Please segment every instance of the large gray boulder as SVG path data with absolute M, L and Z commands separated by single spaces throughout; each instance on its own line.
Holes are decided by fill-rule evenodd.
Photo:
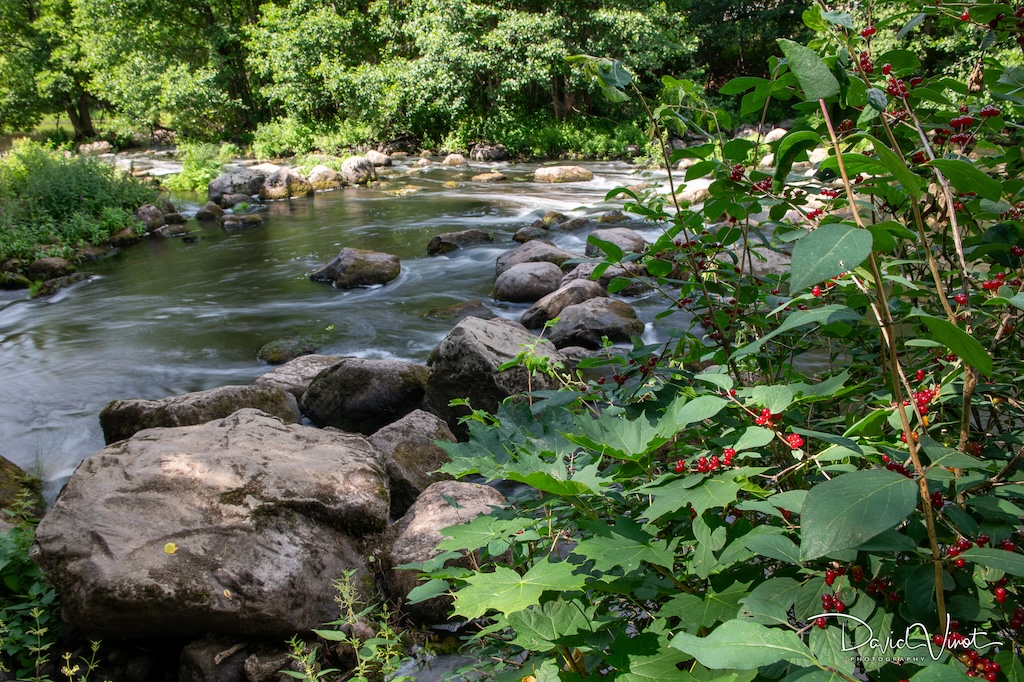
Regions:
M 136 209 L 135 216 L 138 221 L 144 224 L 147 232 L 152 232 L 157 229 L 164 226 L 166 223 L 163 212 L 157 207 L 151 204 L 145 204 Z
M 470 158 L 474 160 L 483 162 L 507 160 L 509 156 L 507 149 L 502 144 L 479 143 L 472 146 L 470 150 Z
M 588 181 L 593 179 L 593 174 L 590 170 L 577 166 L 550 166 L 538 168 L 533 175 L 536 182 L 556 183 Z
M 549 262 L 561 266 L 568 260 L 582 257 L 581 255 L 564 250 L 546 241 L 540 240 L 532 240 L 499 256 L 496 261 L 496 276 L 500 276 L 504 272 L 515 265 L 528 262 Z
M 309 276 L 312 281 L 329 282 L 338 288 L 349 288 L 365 286 L 383 285 L 397 278 L 401 269 L 399 257 L 390 254 L 346 247 L 330 262 Z
M 341 189 L 346 184 L 344 176 L 339 172 L 324 165 L 317 165 L 312 168 L 307 177 L 314 191 L 327 191 Z
M 458 424 L 458 418 L 469 414 L 470 410 L 464 407 L 450 407 L 449 402 L 454 399 L 468 398 L 473 408 L 496 412 L 499 403 L 507 397 L 522 394 L 529 390 L 555 389 L 558 384 L 546 375 L 534 373 L 532 378 L 524 367 L 518 366 L 503 370 L 499 367 L 515 358 L 527 347 L 536 343 L 536 337 L 517 324 L 499 319 L 487 320 L 471 317 L 463 320 L 447 335 L 433 352 L 428 362 L 430 369 L 425 398 L 426 409 L 446 420 L 456 435 L 465 433 L 465 429 Z M 535 353 L 547 357 L 553 362 L 560 362 L 563 358 L 550 342 L 545 340 L 536 345 Z
M 647 245 L 646 240 L 634 230 L 623 227 L 597 229 L 590 235 L 596 238 L 614 244 L 626 253 L 633 252 L 640 253 L 644 251 Z M 585 252 L 587 256 L 598 256 L 604 253 L 599 247 L 588 241 Z
M 393 162 L 391 157 L 388 155 L 375 150 L 370 150 L 366 152 L 365 157 L 374 167 L 384 167 L 391 166 Z
M 431 256 L 438 255 L 443 255 L 471 245 L 494 241 L 491 233 L 476 229 L 470 229 L 456 232 L 443 233 L 432 238 L 427 246 L 427 254 Z
M 267 177 L 259 190 L 259 196 L 261 200 L 269 201 L 274 200 L 282 200 L 312 195 L 314 190 L 309 180 L 296 169 L 284 166 Z
M 558 287 L 563 275 L 559 267 L 553 263 L 541 261 L 516 264 L 497 277 L 494 287 L 494 297 L 499 300 L 531 303 L 555 291 Z
M 214 632 L 253 637 L 281 638 L 311 629 L 338 616 L 330 582 L 348 568 L 366 576 L 366 567 L 356 544 L 362 537 L 384 530 L 388 517 L 388 480 L 378 454 L 363 437 L 285 424 L 259 410 L 244 409 L 222 420 L 196 426 L 148 430 L 102 450 L 83 461 L 37 529 L 33 557 L 60 593 L 65 620 L 86 630 L 118 636 L 166 638 Z
M 222 419 L 243 408 L 256 408 L 291 423 L 297 422 L 300 417 L 295 397 L 274 386 L 228 386 L 156 400 L 129 399 L 112 401 L 101 411 L 99 418 L 106 444 L 110 444 L 129 437 L 140 430 L 159 427 L 170 427 L 200 424 L 217 419 Z
M 403 517 L 388 530 L 385 543 L 385 565 L 392 569 L 403 564 L 427 561 L 440 553 L 437 546 L 443 538 L 442 530 L 448 527 L 468 522 L 496 507 L 505 507 L 506 499 L 493 488 L 477 484 L 443 480 L 428 487 Z M 421 583 L 416 570 L 388 570 L 387 575 L 387 586 L 393 599 L 401 604 L 401 610 L 416 622 L 426 625 L 443 623 L 448 620 L 453 598 L 446 596 L 437 597 L 415 604 L 403 604 L 410 591 Z M 451 567 L 473 568 L 469 555 L 445 563 Z M 454 507 L 449 500 L 456 502 L 460 507 Z
M 640 295 L 650 290 L 652 286 L 637 278 L 645 272 L 641 265 L 634 263 L 630 263 L 627 268 L 615 265 L 608 268 L 596 279 L 602 286 L 607 287 L 614 278 L 624 278 L 634 280 L 622 290 L 620 294 L 630 296 Z M 562 287 L 574 280 L 592 280 L 594 271 L 598 264 L 594 262 L 578 264 L 566 274 L 562 281 Z
M 355 358 L 344 358 L 316 376 L 301 399 L 302 410 L 316 425 L 333 426 L 348 431 L 369 434 L 401 418 L 421 406 L 424 397 L 428 373 L 426 366 L 404 361 Z
M 282 364 L 274 370 L 258 377 L 252 382 L 256 386 L 270 386 L 282 389 L 293 395 L 298 399 L 305 393 L 313 379 L 321 372 L 342 360 L 343 356 L 333 356 L 312 354 L 301 356 Z
M 590 349 L 601 348 L 603 337 L 607 336 L 612 342 L 629 341 L 632 336 L 642 333 L 644 325 L 637 317 L 633 308 L 624 302 L 608 298 L 594 298 L 578 304 L 569 306 L 563 309 L 550 335 L 550 340 L 556 347 L 579 346 Z
M 528 328 L 533 329 L 541 328 L 549 321 L 559 316 L 562 310 L 566 307 L 580 303 L 593 298 L 604 297 L 608 295 L 605 287 L 598 282 L 579 279 L 570 281 L 563 285 L 557 290 L 541 298 L 522 315 L 520 322 Z
M 268 174 L 264 171 L 251 168 L 244 168 L 227 172 L 222 174 L 210 182 L 208 186 L 208 199 L 223 206 L 222 198 L 226 195 L 232 195 L 239 194 L 251 196 L 258 193 Z
M 443 420 L 432 414 L 421 410 L 416 410 L 397 421 L 382 428 L 370 436 L 368 440 L 382 456 L 389 476 L 391 495 L 391 517 L 397 518 L 405 514 L 423 491 L 435 482 L 450 479 L 449 475 L 436 473 L 437 469 L 449 460 L 447 453 L 436 441 L 456 442 L 456 438 Z
M 374 165 L 364 157 L 360 156 L 355 156 L 347 159 L 343 162 L 341 172 L 346 181 L 350 184 L 366 184 L 376 179 L 377 175 Z

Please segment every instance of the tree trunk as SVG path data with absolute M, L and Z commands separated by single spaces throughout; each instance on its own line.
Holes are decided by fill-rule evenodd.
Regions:
M 90 108 L 90 99 L 89 94 L 83 91 L 79 94 L 77 102 L 69 102 L 66 107 L 66 111 L 68 114 L 74 130 L 74 135 L 76 139 L 80 139 L 96 137 L 97 134 L 92 122 Z

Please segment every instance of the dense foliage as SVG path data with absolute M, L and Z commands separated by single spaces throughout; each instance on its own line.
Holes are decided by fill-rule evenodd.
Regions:
M 744 54 L 758 61 L 774 47 L 773 38 L 799 33 L 799 17 L 790 10 L 755 11 L 739 0 L 724 0 L 712 8 L 682 0 L 515 2 L 504 0 L 341 0 L 333 3 L 320 0 L 211 0 L 119 2 L 115 0 L 0 0 L 0 30 L 11 38 L 0 44 L 0 130 L 26 130 L 47 113 L 68 113 L 79 137 L 96 135 L 90 113 L 99 107 L 115 115 L 114 132 L 166 126 L 192 138 L 236 137 L 258 129 L 257 135 L 294 154 L 359 130 L 363 140 L 382 141 L 409 135 L 430 145 L 453 145 L 480 139 L 502 142 L 506 129 L 549 131 L 572 120 L 574 129 L 607 128 L 608 105 L 564 58 L 579 53 L 611 55 L 631 65 L 644 87 L 656 87 L 656 73 L 701 71 L 695 50 L 714 62 L 709 72 L 721 77 L 723 64 L 734 64 L 735 30 L 739 18 L 750 19 L 765 30 L 743 36 Z M 691 13 L 702 28 L 695 32 L 689 26 Z
M 757 112 L 773 97 L 793 101 L 813 122 L 772 142 L 773 170 L 759 170 L 766 145 L 715 133 L 727 114 L 705 105 L 692 83 L 666 77 L 662 103 L 650 106 L 661 137 L 669 128 L 704 135 L 706 143 L 666 155 L 668 165 L 690 158 L 685 180 L 708 177 L 710 196 L 699 210 L 678 203 L 673 192 L 615 190 L 630 211 L 661 226 L 664 234 L 642 255 L 625 255 L 616 245 L 590 238 L 607 255 L 594 276 L 613 264 L 637 260 L 668 304 L 657 324 L 675 338 L 580 365 L 602 377 L 572 374 L 528 350 L 520 361 L 561 379 L 564 388 L 505 403 L 496 415 L 472 413 L 469 443 L 445 445 L 453 458 L 444 471 L 522 484 L 509 507 L 446 530 L 441 555 L 421 567 L 430 579 L 412 595 L 413 600 L 453 593 L 455 615 L 480 624 L 470 646 L 507 679 L 738 680 L 956 680 L 968 676 L 1016 682 L 1024 679 L 1021 526 L 1024 509 L 1024 409 L 1020 388 L 1024 308 L 1024 190 L 1021 137 L 1024 9 L 998 5 L 957 8 L 916 1 L 885 7 L 889 18 L 814 7 L 803 14 L 814 48 L 780 39 L 784 59 L 771 59 L 766 77 L 739 77 L 726 86 Z M 913 51 L 875 48 L 885 40 L 898 47 L 926 22 L 950 24 L 977 44 L 962 59 L 973 65 L 967 82 L 927 70 Z M 613 99 L 640 98 L 630 75 L 616 60 L 580 60 Z M 766 254 L 792 250 L 792 265 L 776 273 L 760 264 Z M 446 568 L 444 563 L 469 551 L 474 568 Z M 804 159 L 817 148 L 827 156 L 812 173 Z M 993 48 L 1007 45 L 1012 63 L 991 59 Z
M 156 201 L 158 194 L 155 190 L 119 173 L 109 164 L 47 148 L 39 144 L 24 141 L 0 158 L 0 263 L 11 258 L 34 259 L 46 256 L 69 256 L 86 245 L 103 243 L 113 234 L 125 228 L 138 225 L 133 212 L 138 206 Z

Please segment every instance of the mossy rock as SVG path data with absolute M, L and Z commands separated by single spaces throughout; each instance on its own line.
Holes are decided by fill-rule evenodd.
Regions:
M 259 350 L 257 355 L 258 359 L 272 365 L 282 364 L 301 356 L 315 354 L 319 348 L 319 343 L 311 336 L 292 336 L 273 340 L 266 344 Z
M 41 495 L 41 482 L 36 478 L 28 474 L 17 465 L 4 457 L 0 455 L 0 509 L 11 510 L 21 510 L 35 516 L 41 516 L 44 507 Z M 27 500 L 28 508 L 26 509 L 22 500 Z M 6 521 L 6 517 L 0 520 Z

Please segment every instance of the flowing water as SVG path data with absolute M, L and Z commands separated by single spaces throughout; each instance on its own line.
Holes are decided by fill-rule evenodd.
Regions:
M 477 164 L 469 172 L 436 167 L 424 173 L 390 178 L 381 188 L 354 188 L 266 206 L 270 219 L 263 225 L 232 232 L 192 222 L 199 240 L 151 238 L 115 256 L 84 266 L 91 277 L 46 299 L 27 300 L 22 292 L 0 292 L 0 453 L 44 479 L 48 498 L 52 498 L 80 460 L 104 446 L 97 414 L 111 400 L 129 398 L 153 399 L 231 384 L 247 383 L 271 368 L 257 360 L 257 351 L 268 341 L 291 335 L 319 335 L 322 353 L 406 359 L 423 362 L 452 325 L 423 317 L 428 310 L 478 297 L 503 317 L 517 319 L 528 305 L 500 303 L 490 298 L 496 256 L 515 245 L 510 235 L 552 209 L 572 215 L 595 215 L 616 206 L 603 200 L 608 189 L 663 177 L 612 162 L 586 164 L 596 175 L 591 182 L 556 185 L 532 183 L 533 164 Z M 347 246 L 394 253 L 402 259 L 401 277 L 384 287 L 344 290 L 307 280 L 307 275 Z M 494 243 L 427 258 L 425 246 L 435 234 L 472 228 L 493 232 Z M 552 233 L 553 242 L 582 253 L 587 233 Z M 500 184 L 471 183 L 470 176 L 498 166 L 510 179 Z M 632 301 L 648 323 L 664 303 L 651 298 Z M 194 213 L 203 197 L 176 197 L 184 213 Z M 414 186 L 416 193 L 394 197 L 386 192 Z M 641 233 L 651 240 L 659 232 L 653 225 Z M 649 338 L 661 335 L 648 324 Z

